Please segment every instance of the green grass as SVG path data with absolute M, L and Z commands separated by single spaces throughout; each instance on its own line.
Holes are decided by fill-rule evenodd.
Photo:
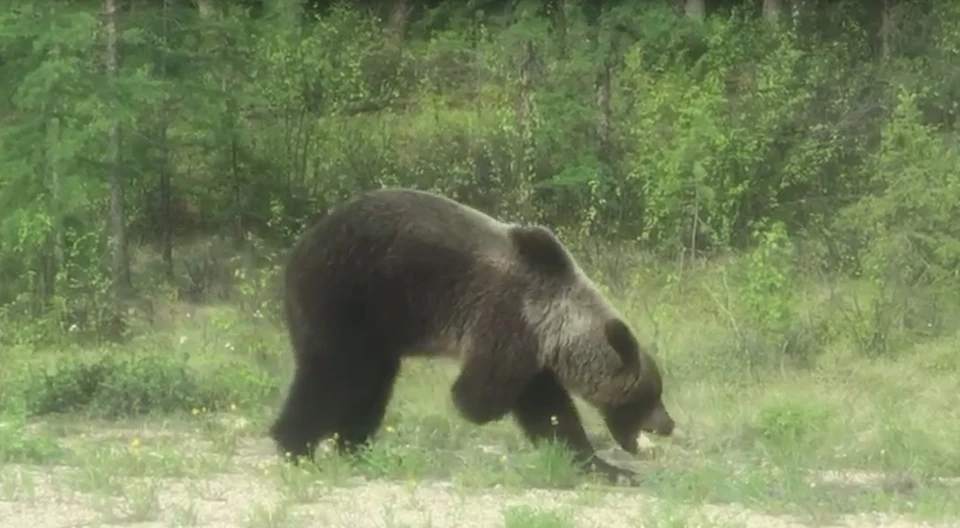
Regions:
M 160 521 L 169 526 L 203 526 L 213 516 L 232 515 L 230 522 L 245 526 L 298 526 L 302 517 L 347 523 L 342 503 L 377 492 L 391 497 L 349 515 L 376 516 L 391 526 L 445 526 L 436 506 L 438 500 L 454 511 L 485 511 L 490 518 L 465 520 L 502 526 L 559 527 L 588 525 L 604 516 L 628 526 L 738 526 L 743 521 L 723 508 L 747 509 L 751 515 L 790 515 L 809 523 L 828 522 L 843 515 L 865 513 L 944 522 L 960 520 L 960 421 L 957 414 L 960 392 L 956 360 L 960 333 L 948 329 L 922 339 L 901 330 L 901 348 L 878 358 L 865 357 L 838 316 L 838 298 L 818 294 L 818 286 L 804 287 L 795 304 L 792 324 L 780 333 L 747 333 L 754 323 L 718 275 L 704 272 L 696 282 L 689 279 L 680 287 L 648 286 L 618 303 L 644 336 L 658 329 L 658 357 L 665 375 L 666 403 L 678 422 L 678 439 L 653 440 L 655 448 L 635 460 L 615 449 L 595 411 L 579 406 L 597 447 L 639 470 L 644 479 L 637 489 L 611 487 L 575 473 L 565 452 L 555 446 L 530 447 L 510 420 L 478 428 L 457 417 L 448 395 L 457 366 L 443 361 L 414 360 L 405 365 L 382 429 L 371 449 L 347 460 L 321 448 L 314 464 L 296 467 L 280 463 L 264 434 L 283 396 L 290 369 L 286 341 L 278 325 L 227 306 L 207 307 L 120 347 L 5 350 L 0 378 L 0 500 L 37 502 L 52 494 L 83 497 L 89 514 L 108 524 Z M 790 349 L 799 334 L 812 335 L 813 346 Z M 642 297 L 657 299 L 652 307 L 635 301 Z M 803 357 L 783 358 L 791 350 L 802 350 Z
M 546 510 L 524 506 L 507 508 L 504 512 L 504 524 L 505 528 L 573 528 L 575 524 L 568 513 Z

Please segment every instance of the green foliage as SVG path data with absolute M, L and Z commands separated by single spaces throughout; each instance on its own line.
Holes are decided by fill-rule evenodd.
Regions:
M 922 120 L 918 106 L 918 93 L 904 87 L 898 94 L 896 107 L 881 132 L 879 148 L 871 161 L 869 185 L 873 192 L 840 212 L 835 223 L 836 239 L 851 241 L 844 256 L 846 269 L 869 282 L 869 290 L 859 299 L 848 300 L 846 313 L 849 331 L 863 354 L 871 356 L 885 354 L 905 339 L 930 336 L 946 330 L 942 309 L 953 304 L 956 283 L 960 269 L 960 233 L 955 220 L 960 214 L 960 179 L 955 168 L 960 154 L 953 139 L 944 136 Z
M 862 242 L 861 260 L 864 271 L 872 280 L 879 281 L 894 276 L 910 282 L 933 283 L 944 280 L 955 281 L 960 277 L 960 227 L 956 223 L 960 210 L 960 182 L 955 163 L 959 154 L 954 140 L 941 137 L 932 127 L 923 123 L 917 105 L 917 94 L 907 89 L 903 89 L 889 121 L 882 130 L 880 147 L 872 163 L 870 184 L 881 192 L 865 198 L 845 211 L 844 225 L 857 230 Z
M 759 241 L 756 248 L 749 255 L 746 265 L 746 280 L 741 294 L 745 305 L 751 317 L 751 322 L 758 331 L 774 335 L 785 332 L 794 318 L 795 300 L 793 296 L 793 280 L 796 276 L 794 266 L 795 254 L 783 223 L 776 222 L 768 229 L 758 230 Z
M 49 434 L 32 432 L 27 427 L 27 415 L 20 408 L 5 406 L 0 414 L 0 460 L 4 463 L 41 463 L 63 454 L 63 450 Z
M 824 424 L 829 423 L 830 413 L 822 406 L 815 403 L 792 400 L 777 403 L 763 408 L 759 413 L 754 426 L 761 440 L 768 443 L 774 448 L 787 452 L 804 446 L 804 450 L 810 450 L 810 443 L 822 443 Z
M 2 378 L 4 385 L 0 398 L 31 416 L 55 413 L 81 412 L 108 418 L 125 417 L 151 413 L 190 412 L 195 409 L 221 410 L 258 404 L 276 391 L 280 384 L 277 378 L 266 373 L 252 363 L 238 362 L 227 357 L 194 358 L 184 350 L 179 353 L 147 349 L 123 353 L 109 347 L 99 352 L 74 355 L 63 354 L 48 358 L 15 361 Z
M 900 11 L 880 53 L 874 49 L 874 15 L 851 3 L 798 7 L 774 25 L 737 3 L 698 22 L 657 4 L 614 2 L 597 11 L 583 2 L 520 2 L 507 9 L 475 11 L 450 4 L 411 14 L 402 37 L 391 21 L 339 2 L 316 17 L 304 15 L 298 2 L 273 3 L 262 14 L 218 5 L 208 14 L 180 2 L 139 5 L 120 18 L 121 59 L 116 79 L 105 77 L 99 4 L 27 2 L 0 15 L 0 234 L 0 346 L 49 346 L 134 338 L 144 326 L 160 324 L 159 312 L 176 302 L 236 302 L 256 321 L 276 321 L 283 254 L 306 224 L 333 204 L 358 191 L 391 184 L 440 191 L 507 219 L 545 222 L 582 251 L 597 258 L 604 280 L 631 274 L 625 257 L 643 251 L 684 268 L 711 258 L 747 255 L 744 265 L 710 285 L 709 305 L 721 311 L 737 338 L 715 346 L 747 358 L 807 357 L 839 334 L 871 356 L 952 330 L 943 314 L 956 295 L 960 255 L 957 114 L 956 35 L 960 34 L 960 12 L 952 2 L 937 1 L 934 9 Z M 107 180 L 107 130 L 118 122 L 123 130 L 120 157 L 137 300 L 119 306 L 113 292 L 106 231 L 111 189 Z M 801 316 L 798 278 L 869 281 L 869 289 L 834 297 L 830 315 Z M 157 256 L 170 233 L 170 259 Z
M 508 508 L 504 512 L 504 528 L 569 528 L 575 526 L 573 519 L 567 512 L 561 511 L 554 511 L 526 506 L 513 506 Z

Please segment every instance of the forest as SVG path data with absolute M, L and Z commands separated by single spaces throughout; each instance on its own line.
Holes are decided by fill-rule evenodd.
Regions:
M 958 502 L 947 498 L 960 490 L 960 191 L 960 2 L 949 0 L 115 0 L 10 0 L 0 14 L 0 357 L 0 489 L 0 516 L 36 524 L 39 512 L 4 509 L 37 484 L 23 476 L 60 463 L 87 473 L 109 457 L 126 457 L 117 467 L 152 479 L 202 466 L 206 476 L 234 463 L 239 446 L 251 444 L 281 477 L 285 504 L 251 512 L 248 526 L 275 526 L 314 499 L 300 495 L 350 474 L 401 480 L 435 477 L 531 487 L 575 479 L 552 451 L 529 447 L 510 421 L 478 429 L 455 417 L 446 391 L 456 368 L 420 363 L 407 369 L 377 446 L 362 460 L 341 467 L 333 456 L 312 470 L 276 467 L 264 431 L 281 401 L 293 365 L 282 319 L 280 277 L 288 251 L 305 228 L 331 208 L 364 190 L 405 186 L 447 195 L 505 221 L 540 223 L 555 232 L 656 353 L 685 443 L 659 443 L 641 471 L 653 475 L 642 491 L 669 506 L 658 522 L 719 527 L 703 503 L 738 502 L 771 515 L 801 515 L 800 527 L 865 511 L 942 520 L 960 518 Z M 205 526 L 226 513 L 200 500 L 188 507 L 153 479 L 144 489 L 88 483 L 109 500 L 88 515 L 111 516 L 122 504 L 127 516 Z M 573 526 L 610 513 L 550 513 L 519 506 L 502 512 L 507 526 Z M 156 429 L 168 422 L 213 444 L 190 459 Z M 806 484 L 810 471 L 869 472 L 867 481 Z M 69 443 L 91 429 L 112 431 L 111 442 Z M 599 445 L 613 446 L 594 417 L 585 417 Z M 495 444 L 523 460 L 486 452 L 470 442 Z M 160 462 L 143 462 L 148 437 Z

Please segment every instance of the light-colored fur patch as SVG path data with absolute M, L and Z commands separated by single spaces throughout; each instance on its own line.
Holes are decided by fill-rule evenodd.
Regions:
M 540 349 L 540 361 L 543 366 L 551 366 L 557 363 L 556 354 L 572 345 L 575 341 L 588 333 L 595 326 L 596 318 L 595 313 L 582 303 L 578 302 L 576 292 L 568 287 L 552 298 L 540 299 L 530 296 L 523 299 L 522 314 L 527 323 L 536 330 Z
M 575 280 L 547 297 L 544 291 L 533 291 L 523 299 L 522 315 L 538 336 L 540 348 L 540 364 L 554 371 L 567 387 L 594 403 L 614 403 L 629 400 L 641 383 L 642 374 L 646 363 L 642 353 L 638 360 L 642 366 L 639 371 L 621 370 L 623 364 L 619 356 L 609 343 L 604 332 L 604 322 L 621 316 L 605 299 L 589 278 L 577 267 Z

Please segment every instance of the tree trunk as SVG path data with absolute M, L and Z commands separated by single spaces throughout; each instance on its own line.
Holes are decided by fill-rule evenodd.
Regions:
M 412 10 L 408 0 L 393 0 L 390 4 L 388 19 L 388 30 L 393 39 L 397 44 L 401 43 L 405 35 L 408 24 L 410 14 Z
M 214 0 L 197 0 L 197 4 L 198 14 L 202 19 L 208 19 L 212 17 L 215 13 L 215 9 Z
M 883 0 L 880 7 L 881 11 L 880 15 L 879 36 L 880 57 L 883 62 L 888 61 L 891 55 L 891 39 L 893 28 L 893 11 L 896 0 Z
M 159 127 L 159 141 L 161 153 L 159 191 L 160 210 L 159 219 L 161 234 L 161 251 L 166 275 L 168 279 L 174 279 L 172 217 L 172 209 L 171 168 L 168 139 L 170 93 L 164 93 L 163 97 Z M 168 21 L 170 0 L 163 0 L 162 9 L 163 20 L 162 24 L 163 40 L 165 48 L 161 61 L 161 74 L 164 80 L 167 80 L 167 49 L 169 49 L 169 34 Z
M 108 229 L 111 252 L 112 278 L 114 293 L 119 301 L 125 300 L 132 292 L 125 220 L 123 175 L 120 170 L 121 125 L 118 118 L 113 118 L 110 127 L 108 137 L 107 162 L 109 169 L 110 199 Z M 115 82 L 118 75 L 118 39 L 116 15 L 116 0 L 104 0 L 105 36 L 104 61 L 109 82 Z
M 519 75 L 520 79 L 519 100 L 517 115 L 517 126 L 521 140 L 520 145 L 519 165 L 515 173 L 516 181 L 516 204 L 521 215 L 525 219 L 530 219 L 529 215 L 532 214 L 532 184 L 535 177 L 536 163 L 535 116 L 534 85 L 537 74 L 538 55 L 534 43 L 527 39 L 523 48 Z
M 60 268 L 63 264 L 65 256 L 63 241 L 61 194 L 59 156 L 50 156 L 49 161 L 50 189 L 52 225 L 48 241 L 49 245 L 48 252 L 50 260 L 47 270 L 48 291 L 45 302 L 49 302 L 57 292 L 57 276 Z M 60 119 L 56 117 L 51 122 L 52 126 L 50 144 L 59 145 L 61 138 Z
M 51 225 L 43 244 L 39 249 L 34 262 L 37 281 L 34 286 L 33 310 L 38 316 L 44 313 L 50 306 L 57 289 L 57 274 L 63 258 L 63 250 L 61 234 L 61 224 L 62 212 L 59 204 L 60 192 L 58 157 L 56 148 L 59 141 L 59 118 L 55 117 L 43 121 L 44 142 L 41 147 L 43 172 L 45 177 L 44 184 L 48 192 L 47 210 L 51 218 Z
M 233 180 L 234 204 L 235 208 L 234 213 L 234 227 L 235 243 L 237 248 L 243 248 L 246 241 L 246 237 L 243 206 L 243 182 L 242 171 L 239 162 L 239 146 L 235 131 L 231 130 L 230 145 L 230 170 Z M 235 110 L 234 105 L 228 105 L 228 111 L 232 114 Z
M 768 21 L 773 22 L 777 21 L 780 17 L 782 9 L 781 0 L 763 0 L 762 11 L 763 18 Z
M 220 79 L 220 88 L 226 103 L 226 107 L 221 124 L 229 137 L 223 164 L 231 179 L 230 184 L 233 197 L 232 225 L 234 247 L 239 250 L 243 250 L 247 247 L 246 224 L 244 216 L 244 192 L 245 185 L 242 168 L 240 164 L 240 147 L 236 129 L 238 125 L 237 115 L 239 111 L 236 99 L 233 94 L 233 71 L 229 65 L 224 69 Z M 212 0 L 198 0 L 198 13 L 201 18 L 208 19 L 215 18 L 220 15 Z M 223 59 L 228 59 L 233 49 L 233 43 L 229 35 L 218 33 L 214 38 L 221 39 L 219 43 Z
M 566 14 L 567 6 L 567 0 L 550 0 L 547 5 L 548 13 L 553 23 L 554 35 L 554 42 L 557 47 L 559 58 L 567 58 L 567 18 Z
M 706 12 L 705 0 L 686 0 L 685 9 L 684 8 L 685 14 L 689 17 L 697 19 L 704 19 Z
M 609 166 L 612 162 L 611 143 L 612 118 L 611 113 L 611 68 L 610 59 L 608 56 L 603 62 L 595 84 L 596 105 L 599 111 L 599 119 L 596 130 L 598 159 Z

